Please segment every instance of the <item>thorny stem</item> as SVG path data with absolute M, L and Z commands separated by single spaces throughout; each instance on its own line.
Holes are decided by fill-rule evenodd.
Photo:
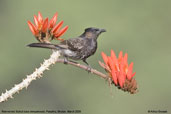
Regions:
M 53 51 L 53 52 L 49 59 L 45 60 L 44 61 L 42 65 L 41 63 L 41 66 L 37 69 L 35 69 L 35 70 L 32 74 L 28 75 L 27 76 L 21 83 L 14 85 L 15 86 L 10 89 L 11 90 L 6 90 L 6 92 L 1 94 L 0 98 L 0 102 L 8 101 L 6 100 L 9 98 L 13 98 L 13 95 L 16 93 L 20 93 L 18 92 L 24 88 L 27 88 L 34 79 L 35 81 L 37 77 L 38 78 L 42 77 L 43 72 L 46 70 L 48 70 L 51 65 L 55 64 L 58 59 L 60 55 L 59 51 Z
M 18 92 L 24 88 L 27 88 L 34 79 L 35 81 L 37 77 L 38 78 L 42 77 L 42 75 L 44 71 L 49 69 L 49 67 L 57 62 L 60 63 L 64 63 L 64 59 L 59 59 L 60 55 L 59 51 L 53 51 L 53 52 L 49 59 L 45 60 L 44 61 L 38 69 L 35 69 L 35 70 L 32 74 L 28 75 L 27 76 L 21 83 L 17 84 L 9 90 L 6 90 L 6 92 L 1 94 L 0 98 L 0 102 L 8 101 L 6 100 L 9 98 L 13 98 L 13 95 L 16 93 L 20 93 Z M 108 76 L 100 72 L 95 69 L 91 69 L 90 73 L 95 74 L 98 76 L 107 80 L 108 78 Z M 82 69 L 87 70 L 88 68 L 88 66 L 83 65 L 69 61 L 67 63 L 76 67 L 78 67 Z

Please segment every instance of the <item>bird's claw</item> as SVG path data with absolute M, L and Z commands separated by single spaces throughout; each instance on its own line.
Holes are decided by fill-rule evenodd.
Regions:
M 91 73 L 91 71 L 92 69 L 89 65 L 86 70 L 89 72 L 87 73 Z
M 68 61 L 65 57 L 64 60 L 64 64 L 68 64 Z

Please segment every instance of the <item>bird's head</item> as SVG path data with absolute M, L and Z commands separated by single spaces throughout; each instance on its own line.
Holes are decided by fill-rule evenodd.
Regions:
M 102 29 L 91 27 L 90 28 L 86 28 L 85 31 L 81 36 L 88 38 L 92 38 L 97 39 L 99 35 L 103 32 L 107 32 L 106 31 L 105 29 Z

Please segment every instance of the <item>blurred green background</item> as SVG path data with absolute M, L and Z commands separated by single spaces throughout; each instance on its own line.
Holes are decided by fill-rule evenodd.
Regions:
M 100 78 L 92 74 L 89 74 L 83 70 L 73 67 L 69 65 L 57 64 L 50 68 L 51 70 L 44 73 L 42 78 L 32 82 L 27 90 L 23 90 L 18 94 L 14 94 L 14 99 L 10 99 L 6 102 L 0 104 L 0 109 L 7 110 L 52 110 L 69 110 L 67 109 L 82 110 L 81 114 L 135 114 L 144 114 L 148 113 L 148 110 L 167 110 L 170 114 L 171 104 L 171 88 L 170 90 L 171 82 L 171 51 L 171 0 L 145 0 L 139 1 L 135 0 L 131 1 L 115 0 L 66 0 L 0 0 L 0 73 L 0 93 L 5 92 L 6 89 L 10 89 L 15 84 L 20 83 L 27 74 L 31 74 L 43 61 L 45 59 L 49 58 L 51 51 L 43 49 L 35 49 L 26 47 L 27 44 L 37 42 L 28 28 L 27 21 L 30 20 L 33 22 L 33 15 L 38 13 L 39 10 L 43 16 L 51 18 L 58 11 L 58 22 L 64 19 L 64 25 L 69 25 L 69 29 L 63 37 L 66 39 L 80 35 L 86 27 L 93 27 L 104 28 L 108 31 L 101 35 L 98 40 L 98 49 L 95 55 L 89 58 L 88 61 L 92 67 L 104 72 L 104 70 L 99 66 L 98 61 L 102 61 L 100 53 L 103 51 L 109 55 L 111 48 L 118 54 L 121 50 L 128 53 L 128 62 L 134 62 L 134 70 L 136 73 L 135 77 L 138 83 L 139 92 L 134 95 L 119 90 L 113 86 L 112 89 L 112 94 L 107 82 Z M 59 43 L 56 41 L 52 43 Z

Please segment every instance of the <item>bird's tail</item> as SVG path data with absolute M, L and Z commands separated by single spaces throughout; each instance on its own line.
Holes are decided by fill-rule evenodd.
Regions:
M 58 45 L 46 43 L 33 43 L 26 46 L 30 47 L 34 47 L 41 48 L 54 49 L 61 49 Z

